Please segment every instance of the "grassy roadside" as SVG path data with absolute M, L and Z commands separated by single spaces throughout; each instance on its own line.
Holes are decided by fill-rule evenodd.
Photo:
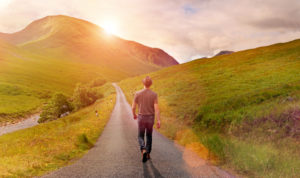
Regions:
M 42 175 L 48 172 L 59 168 L 66 165 L 79 158 L 91 148 L 103 130 L 109 118 L 115 102 L 115 89 L 111 84 L 107 84 L 98 89 L 103 92 L 104 97 L 91 106 L 90 106 L 68 116 L 55 121 L 41 124 L 35 127 L 0 136 L 0 177 L 29 177 Z M 94 110 L 97 109 L 100 117 L 96 118 Z
M 211 130 L 199 129 L 196 124 L 187 117 L 180 117 L 176 116 L 175 111 L 178 106 L 170 105 L 166 97 L 170 97 L 169 95 L 165 96 L 161 95 L 162 91 L 157 85 L 152 89 L 159 93 L 159 102 L 161 113 L 162 128 L 156 130 L 186 148 L 195 152 L 202 158 L 232 173 L 240 176 L 251 177 L 296 177 L 300 174 L 299 142 L 292 138 L 287 138 L 280 134 L 276 137 L 283 137 L 281 138 L 272 138 L 267 131 L 271 128 L 276 129 L 273 123 L 266 123 L 256 126 L 250 126 L 252 131 L 247 133 L 236 129 L 238 133 L 222 133 Z M 133 95 L 133 91 L 142 89 L 141 80 L 144 77 L 135 77 L 135 78 L 123 81 L 121 81 L 120 86 L 124 92 L 128 102 L 132 103 Z M 281 113 L 293 108 L 300 108 L 300 102 L 296 102 L 287 106 L 285 105 L 278 105 L 276 109 L 278 117 Z M 188 107 L 191 105 L 183 105 L 183 107 Z
M 162 117 L 162 127 L 159 131 L 166 136 L 184 146 L 195 151 L 202 157 L 222 167 L 247 177 L 297 177 L 300 173 L 299 131 L 300 127 L 300 77 L 299 73 L 300 65 L 300 40 L 254 49 L 208 59 L 201 59 L 148 74 L 154 81 L 153 90 L 158 93 Z M 142 88 L 141 80 L 146 76 L 143 75 L 121 81 L 119 85 L 123 90 L 129 102 L 131 102 L 134 92 Z

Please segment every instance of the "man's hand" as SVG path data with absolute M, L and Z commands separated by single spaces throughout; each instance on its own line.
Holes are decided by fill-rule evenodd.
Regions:
M 154 107 L 156 115 L 157 120 L 157 124 L 156 122 L 157 126 L 158 130 L 161 126 L 160 119 L 160 112 L 158 104 L 158 100 L 156 99 L 154 103 Z
M 135 113 L 134 115 L 134 120 L 138 119 L 137 118 L 137 115 Z
M 157 128 L 159 129 L 161 126 L 160 120 L 158 120 L 157 123 Z

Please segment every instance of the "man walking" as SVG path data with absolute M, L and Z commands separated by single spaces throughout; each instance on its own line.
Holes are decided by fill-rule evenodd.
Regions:
M 156 113 L 157 123 L 157 128 L 160 128 L 160 116 L 158 104 L 158 99 L 157 94 L 150 89 L 152 82 L 151 78 L 148 75 L 147 77 L 143 79 L 144 89 L 139 91 L 135 94 L 132 106 L 132 110 L 134 118 L 134 119 L 138 119 L 138 140 L 140 147 L 142 155 L 142 161 L 145 162 L 149 159 L 150 159 L 150 155 L 152 144 L 152 135 L 155 116 Z M 138 105 L 138 117 L 136 114 L 136 105 Z M 145 131 L 146 133 L 146 145 L 144 139 Z

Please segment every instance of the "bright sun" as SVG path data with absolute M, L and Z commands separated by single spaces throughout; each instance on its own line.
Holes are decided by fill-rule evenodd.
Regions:
M 118 30 L 116 22 L 112 21 L 106 21 L 100 24 L 100 26 L 104 29 L 107 34 L 114 34 L 114 35 L 118 34 Z

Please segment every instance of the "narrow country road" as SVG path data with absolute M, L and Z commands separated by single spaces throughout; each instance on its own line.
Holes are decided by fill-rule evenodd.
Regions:
M 23 129 L 32 127 L 38 124 L 38 119 L 40 118 L 39 114 L 34 114 L 36 115 L 33 115 L 26 119 L 17 123 L 4 126 L 0 126 L 0 136 L 4 134 L 10 133 L 15 131 Z
M 141 162 L 141 155 L 137 140 L 137 122 L 133 119 L 130 106 L 127 102 L 123 93 L 119 87 L 114 83 L 117 93 L 117 98 L 115 107 L 113 111 L 109 122 L 94 147 L 82 158 L 73 164 L 62 168 L 43 177 L 51 177 L 55 178 L 62 177 L 136 177 L 217 177 L 233 177 L 233 176 L 222 170 L 214 166 L 209 165 L 195 154 L 186 150 L 182 147 L 158 133 L 159 132 L 154 131 L 153 136 L 153 147 L 151 155 L 151 160 L 144 163 Z M 166 125 L 161 126 L 166 128 Z

